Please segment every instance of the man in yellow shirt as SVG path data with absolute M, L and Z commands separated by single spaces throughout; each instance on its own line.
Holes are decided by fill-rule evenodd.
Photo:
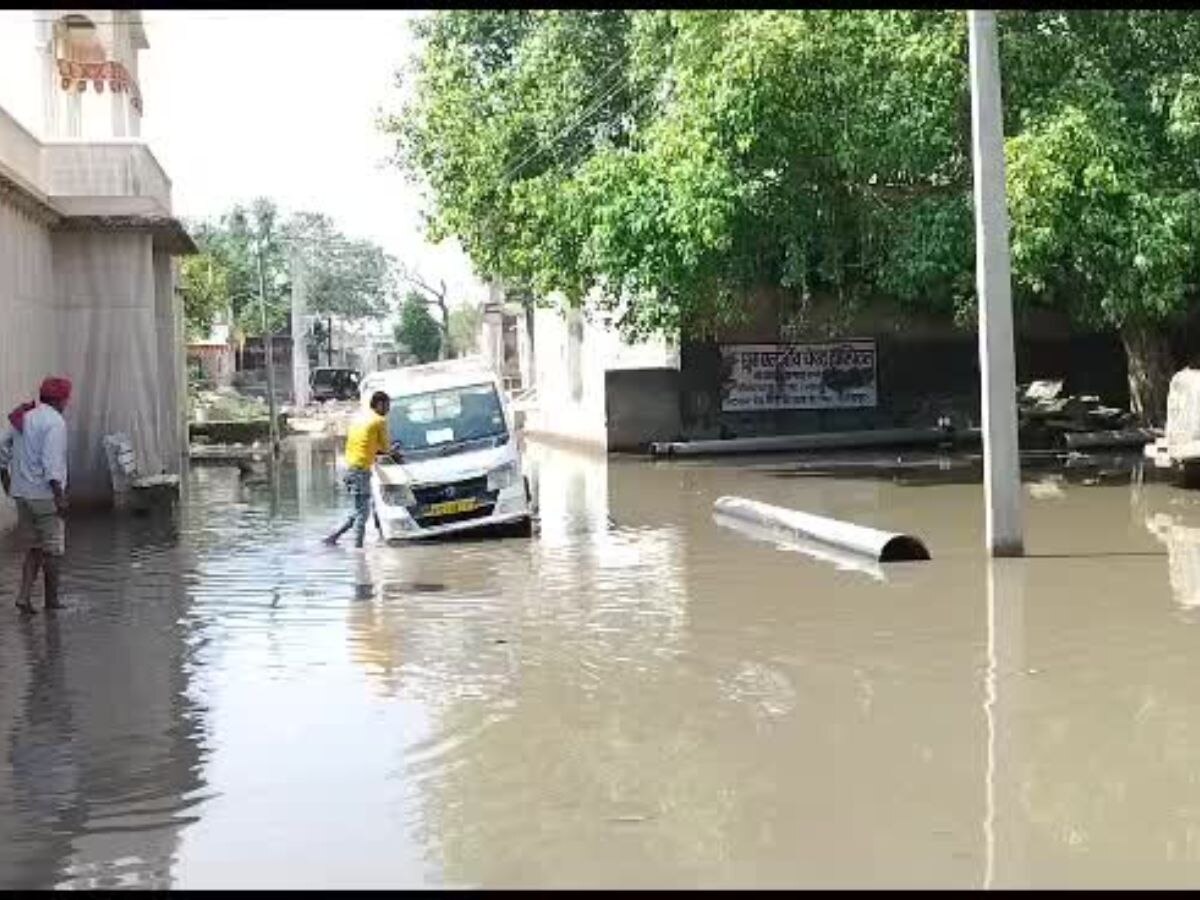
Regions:
M 370 476 L 376 457 L 380 455 L 397 455 L 397 451 L 391 446 L 387 418 L 390 407 L 390 398 L 385 392 L 377 391 L 371 397 L 369 410 L 359 412 L 348 430 L 345 452 L 346 462 L 349 470 L 346 476 L 346 483 L 354 502 L 354 510 L 342 526 L 323 541 L 328 545 L 335 545 L 340 537 L 351 528 L 355 527 L 355 547 L 363 548 L 365 530 L 371 509 Z

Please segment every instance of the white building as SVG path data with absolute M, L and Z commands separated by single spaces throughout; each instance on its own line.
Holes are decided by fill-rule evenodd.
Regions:
M 112 495 L 101 441 L 106 434 L 125 431 L 133 440 L 141 473 L 178 472 L 186 443 L 183 316 L 176 290 L 176 256 L 196 250 L 172 212 L 171 183 L 147 145 L 138 138 L 143 110 L 138 80 L 138 52 L 148 46 L 139 11 L 126 10 L 40 10 L 32 14 L 27 33 L 8 28 L 0 47 L 5 75 L 27 71 L 28 86 L 39 85 L 41 121 L 22 121 L 0 106 L 0 322 L 0 411 L 32 397 L 44 375 L 70 376 L 76 387 L 68 415 L 72 499 L 78 504 L 104 501 Z M 0 527 L 11 522 L 11 505 L 0 503 Z
M 535 308 L 531 314 L 524 307 L 504 300 L 502 288 L 495 285 L 485 311 L 480 343 L 482 351 L 511 389 L 529 392 L 530 400 L 524 428 L 528 434 L 611 451 L 639 449 L 651 442 L 680 438 L 679 379 L 679 351 L 676 343 L 660 338 L 640 343 L 628 343 L 603 315 L 565 308 L 565 304 Z

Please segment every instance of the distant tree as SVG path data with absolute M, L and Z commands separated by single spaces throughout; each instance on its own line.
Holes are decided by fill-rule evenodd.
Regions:
M 392 261 L 381 247 L 369 241 L 349 239 L 337 229 L 330 217 L 321 213 L 299 212 L 290 219 L 285 228 L 287 240 L 301 253 L 307 266 L 307 307 L 310 312 L 355 321 L 384 318 L 391 312 L 395 293 L 395 281 Z
M 267 327 L 274 333 L 286 326 L 291 304 L 291 283 L 287 252 L 278 223 L 279 215 L 274 201 L 260 196 L 247 207 L 239 204 L 220 217 L 212 235 L 213 248 L 225 259 L 229 274 L 230 304 L 235 325 L 243 335 L 261 335 L 263 331 L 264 306 Z M 259 258 L 261 252 L 262 276 L 260 285 Z
M 439 287 L 434 287 L 427 279 L 414 269 L 402 265 L 399 271 L 399 277 L 410 288 L 409 296 L 416 296 L 429 307 L 436 307 L 439 314 L 436 321 L 441 333 L 441 350 L 443 354 L 451 350 L 450 334 L 450 313 L 447 287 L 444 280 L 439 280 Z
M 227 310 L 237 329 L 244 335 L 261 335 L 263 315 L 257 254 L 261 251 L 267 325 L 276 332 L 288 323 L 292 300 L 292 253 L 297 253 L 305 263 L 307 278 L 307 305 L 310 312 L 351 322 L 384 318 L 393 310 L 396 291 L 395 263 L 379 246 L 368 240 L 351 239 L 338 230 L 330 217 L 320 213 L 298 212 L 283 221 L 275 203 L 268 198 L 258 198 L 248 205 L 238 204 L 214 220 L 188 224 L 201 253 L 184 261 L 180 272 L 189 327 L 205 332 L 217 311 Z
M 415 291 L 410 291 L 402 304 L 400 321 L 395 328 L 395 338 L 398 344 L 403 344 L 423 363 L 438 360 L 442 347 L 442 332 L 437 323 L 429 312 L 427 302 L 421 294 Z
M 222 258 L 211 252 L 203 252 L 184 257 L 180 265 L 180 287 L 183 299 L 186 328 L 189 338 L 203 338 L 208 335 L 215 320 L 223 314 L 228 315 L 229 307 L 228 271 Z
M 483 316 L 481 307 L 476 306 L 460 306 L 449 313 L 449 355 L 453 357 L 469 356 L 477 351 L 479 332 Z

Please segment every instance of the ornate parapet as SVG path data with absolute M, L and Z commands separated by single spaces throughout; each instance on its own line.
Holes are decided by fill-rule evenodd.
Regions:
M 106 85 L 115 93 L 129 93 L 132 106 L 141 115 L 144 111 L 139 86 L 122 63 L 112 60 L 100 62 L 82 62 L 59 58 L 56 62 L 60 78 L 60 85 L 63 90 L 82 92 L 86 90 L 88 82 L 92 83 L 94 91 L 102 93 Z

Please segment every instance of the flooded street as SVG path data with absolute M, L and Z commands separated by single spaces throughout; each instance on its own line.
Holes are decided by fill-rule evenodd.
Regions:
M 987 562 L 979 483 L 907 484 L 890 479 L 805 478 L 782 463 L 656 463 L 529 447 L 542 519 L 539 536 L 386 547 L 370 542 L 365 553 L 318 544 L 346 508 L 336 489 L 333 448 L 300 441 L 272 482 L 228 467 L 193 467 L 177 522 L 78 517 L 69 524 L 64 613 L 22 621 L 10 607 L 19 567 L 13 546 L 0 542 L 0 887 L 411 887 L 415 886 L 852 887 L 1195 886 L 1200 868 L 1200 494 L 1127 478 L 1072 484 L 1040 476 L 1026 486 L 1027 560 Z M 713 522 L 712 501 L 730 493 L 922 536 L 933 562 L 846 570 Z

